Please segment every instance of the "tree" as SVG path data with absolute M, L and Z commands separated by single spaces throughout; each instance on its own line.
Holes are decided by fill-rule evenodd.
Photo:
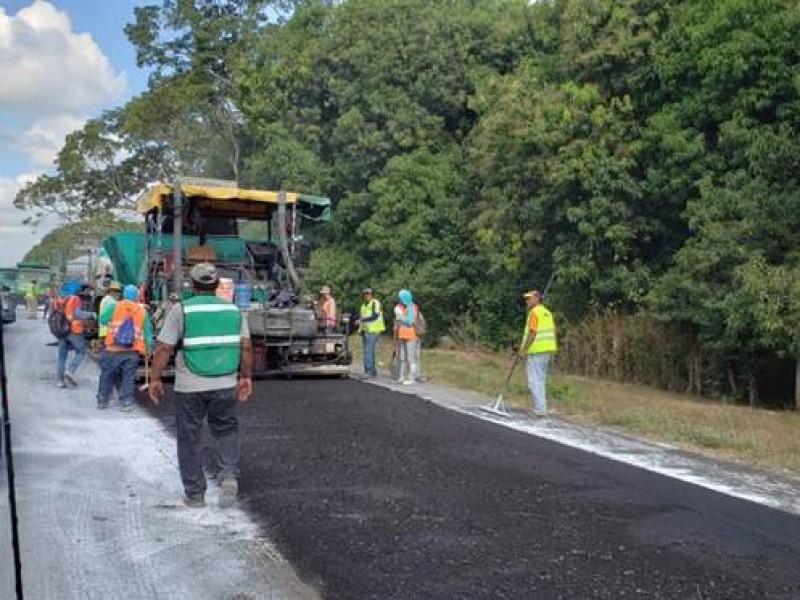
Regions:
M 29 221 L 39 218 L 46 213 L 54 213 L 70 223 L 88 218 L 100 210 L 131 207 L 137 194 L 149 183 L 158 177 L 168 178 L 174 170 L 169 151 L 165 146 L 127 133 L 121 125 L 121 111 L 115 110 L 87 122 L 82 129 L 68 135 L 64 146 L 58 153 L 55 173 L 41 175 L 21 189 L 13 202 L 18 208 L 36 211 Z

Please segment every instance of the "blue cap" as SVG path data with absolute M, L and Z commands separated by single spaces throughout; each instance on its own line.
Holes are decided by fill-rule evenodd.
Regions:
M 125 300 L 135 301 L 138 296 L 138 287 L 129 284 L 124 287 L 123 292 L 123 296 Z
M 398 295 L 400 301 L 403 305 L 408 306 L 412 304 L 413 300 L 412 293 L 406 289 L 401 289 Z

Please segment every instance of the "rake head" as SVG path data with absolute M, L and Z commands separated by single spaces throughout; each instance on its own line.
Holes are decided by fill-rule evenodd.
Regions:
M 504 400 L 502 394 L 497 397 L 497 398 L 493 404 L 489 405 L 484 405 L 479 407 L 480 410 L 501 416 L 506 417 L 510 416 L 508 411 Z

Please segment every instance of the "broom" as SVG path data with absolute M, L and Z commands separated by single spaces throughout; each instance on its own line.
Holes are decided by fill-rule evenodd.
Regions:
M 479 409 L 502 416 L 510 416 L 504 400 L 504 395 L 512 378 L 520 358 L 519 353 L 515 352 L 513 360 L 504 383 L 497 398 L 493 404 L 480 406 Z

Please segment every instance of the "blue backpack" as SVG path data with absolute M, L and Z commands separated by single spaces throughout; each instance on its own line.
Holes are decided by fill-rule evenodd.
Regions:
M 128 348 L 133 347 L 135 341 L 136 335 L 135 327 L 133 317 L 128 316 L 121 324 L 114 335 L 113 341 L 115 346 Z

